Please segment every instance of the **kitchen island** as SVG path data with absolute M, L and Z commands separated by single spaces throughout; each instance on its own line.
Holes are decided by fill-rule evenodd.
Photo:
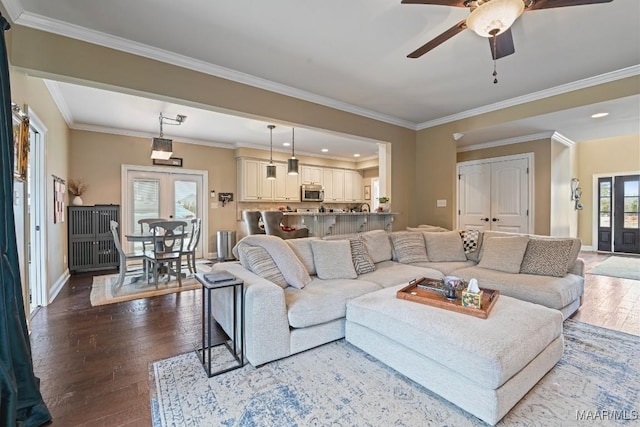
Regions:
M 329 235 L 349 234 L 379 229 L 384 230 L 391 231 L 394 215 L 398 215 L 400 212 L 284 212 L 286 225 L 297 229 L 304 227 L 309 228 L 309 236 L 322 237 Z

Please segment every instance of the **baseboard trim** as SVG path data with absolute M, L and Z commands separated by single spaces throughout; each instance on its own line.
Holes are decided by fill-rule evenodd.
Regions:
M 581 251 L 590 252 L 595 252 L 594 248 L 591 246 L 584 246 L 584 244 L 581 248 Z
M 66 269 L 61 276 L 60 276 L 49 290 L 49 295 L 47 305 L 52 303 L 69 279 L 70 277 L 70 273 L 68 269 Z

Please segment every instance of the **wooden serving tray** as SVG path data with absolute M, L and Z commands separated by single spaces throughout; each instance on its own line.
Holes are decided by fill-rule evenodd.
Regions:
M 417 284 L 422 284 L 433 285 L 439 282 L 428 278 L 424 283 L 419 280 L 413 281 L 407 286 L 397 291 L 397 298 L 403 299 L 452 311 L 484 319 L 487 318 L 500 294 L 498 290 L 480 288 L 483 292 L 481 305 L 481 309 L 462 306 L 461 299 L 450 301 L 440 292 L 419 288 Z

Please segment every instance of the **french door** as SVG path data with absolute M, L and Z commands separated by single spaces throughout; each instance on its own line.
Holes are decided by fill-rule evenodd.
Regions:
M 638 219 L 640 210 L 640 175 L 625 175 L 627 176 L 603 177 L 598 178 L 598 244 L 598 250 L 602 251 L 640 254 L 640 227 Z
M 128 231 L 122 233 L 122 239 L 128 233 L 136 232 L 140 230 L 139 220 L 147 218 L 161 218 L 169 220 L 185 220 L 188 224 L 187 230 L 191 231 L 191 219 L 202 218 L 201 240 L 196 251 L 196 256 L 200 258 L 205 256 L 204 250 L 207 246 L 206 232 L 205 203 L 203 196 L 205 192 L 204 185 L 207 171 L 183 171 L 177 172 L 169 171 L 164 168 L 141 168 L 133 166 L 123 166 L 123 183 L 127 184 L 123 192 L 123 201 L 122 205 L 123 215 L 123 230 Z M 129 243 L 131 250 L 140 249 L 134 246 L 141 243 Z
M 478 161 L 463 162 L 458 165 L 458 228 L 465 229 L 473 229 L 525 233 L 529 233 L 530 218 L 529 214 L 530 206 L 530 159 L 526 157 L 516 158 L 511 156 L 503 158 L 489 159 Z

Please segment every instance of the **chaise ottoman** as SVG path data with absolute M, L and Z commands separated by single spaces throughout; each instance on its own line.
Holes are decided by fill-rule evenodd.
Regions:
M 499 296 L 487 320 L 397 298 L 395 293 L 407 284 L 367 294 L 350 300 L 347 305 L 345 332 L 346 340 L 402 374 L 493 426 L 559 361 L 563 353 L 562 316 L 560 311 L 505 296 Z

